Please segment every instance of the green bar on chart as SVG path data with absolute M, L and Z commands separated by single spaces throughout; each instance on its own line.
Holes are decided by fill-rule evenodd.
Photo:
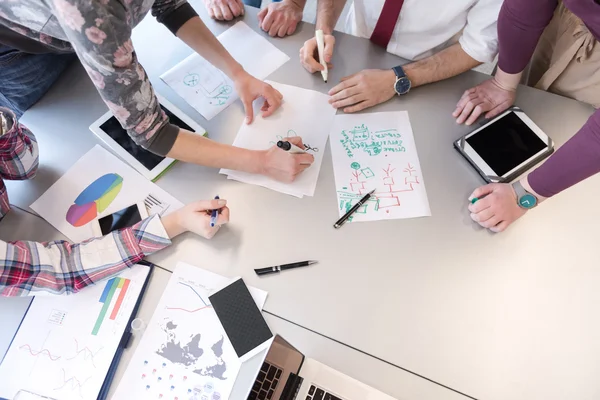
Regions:
M 92 335 L 97 335 L 110 305 L 114 294 L 121 280 L 118 278 L 113 280 L 113 282 L 104 302 L 92 332 Z

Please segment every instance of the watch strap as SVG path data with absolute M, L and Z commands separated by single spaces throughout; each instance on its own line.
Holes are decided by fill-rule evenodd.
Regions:
M 392 69 L 397 77 L 397 78 L 401 78 L 406 77 L 406 75 L 402 66 L 395 66 L 397 67 L 393 67 Z
M 514 189 L 517 196 L 517 200 L 527 194 L 529 194 L 528 193 L 522 185 L 520 181 L 521 180 L 518 180 L 512 183 L 513 189 Z

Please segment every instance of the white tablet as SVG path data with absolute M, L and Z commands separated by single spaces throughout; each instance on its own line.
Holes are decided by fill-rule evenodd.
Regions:
M 461 138 L 454 143 L 455 148 L 473 165 L 487 182 L 510 182 L 533 166 L 552 154 L 554 149 L 552 140 L 519 108 L 514 107 L 495 118 Z
M 156 181 L 176 160 L 158 155 L 144 149 L 136 144 L 130 137 L 110 111 L 101 117 L 90 126 L 90 130 L 95 134 L 115 152 L 119 156 L 144 176 L 152 181 Z M 206 131 L 180 110 L 161 96 L 157 94 L 161 107 L 167 115 L 171 123 L 189 131 L 202 135 L 206 135 Z

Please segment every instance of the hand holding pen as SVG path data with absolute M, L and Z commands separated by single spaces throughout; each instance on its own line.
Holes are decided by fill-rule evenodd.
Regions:
M 221 226 L 229 222 L 230 211 L 227 206 L 227 201 L 222 199 L 215 199 L 213 200 L 198 201 L 189 204 L 180 209 L 161 218 L 164 226 L 170 238 L 172 238 L 184 232 L 192 232 L 208 239 L 210 239 L 217 233 Z M 214 220 L 211 216 L 216 213 Z M 211 222 L 215 224 L 211 227 Z

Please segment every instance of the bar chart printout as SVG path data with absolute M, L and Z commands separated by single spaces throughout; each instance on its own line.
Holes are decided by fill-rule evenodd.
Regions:
M 97 335 L 101 328 L 104 320 L 108 317 L 109 319 L 114 321 L 117 317 L 120 309 L 128 290 L 131 280 L 124 278 L 117 277 L 109 280 L 106 284 L 98 301 L 103 304 L 95 324 L 92 331 L 92 335 Z

